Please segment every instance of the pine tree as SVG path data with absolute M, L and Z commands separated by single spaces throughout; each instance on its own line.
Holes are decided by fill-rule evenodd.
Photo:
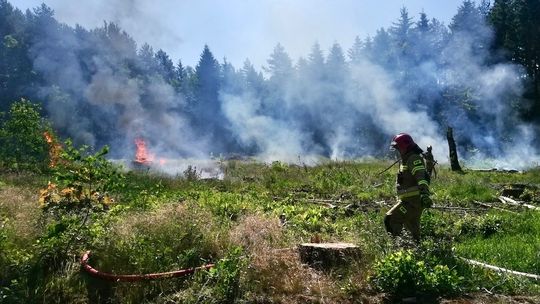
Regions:
M 205 45 L 199 61 L 195 69 L 196 82 L 195 95 L 196 103 L 194 113 L 197 120 L 197 124 L 202 132 L 206 133 L 211 136 L 216 136 L 218 132 L 217 128 L 221 119 L 221 112 L 220 103 L 218 99 L 218 94 L 220 87 L 220 66 L 207 45 Z
M 245 59 L 243 67 L 240 71 L 244 84 L 245 90 L 250 92 L 257 93 L 261 93 L 263 89 L 264 85 L 264 78 L 261 72 L 257 72 L 252 64 L 249 59 Z
M 364 44 L 360 38 L 359 36 L 356 36 L 354 42 L 352 46 L 348 51 L 348 56 L 351 63 L 355 64 L 361 61 L 364 55 Z
M 325 76 L 325 71 L 324 73 L 325 67 L 324 56 L 319 44 L 315 43 L 312 47 L 309 55 L 307 61 L 308 76 L 310 80 L 316 82 L 324 80 Z
M 292 64 L 292 60 L 286 52 L 282 45 L 278 43 L 267 61 L 268 63 L 268 67 L 264 69 L 270 74 L 270 81 L 276 84 L 283 83 L 287 81 L 292 77 L 294 70 Z
M 398 56 L 407 56 L 410 54 L 412 46 L 412 41 L 413 39 L 411 31 L 413 24 L 412 18 L 409 15 L 407 10 L 404 6 L 400 11 L 400 17 L 397 22 L 393 23 L 393 25 L 389 31 L 393 44 Z

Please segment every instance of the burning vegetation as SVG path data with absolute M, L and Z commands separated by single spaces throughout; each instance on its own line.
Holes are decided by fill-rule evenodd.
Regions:
M 137 166 L 142 166 L 147 167 L 151 165 L 153 161 L 154 157 L 154 155 L 149 153 L 145 140 L 141 138 L 136 138 L 135 140 L 135 144 L 136 148 L 135 157 L 133 161 L 133 164 Z
M 60 154 L 62 150 L 61 146 L 56 139 L 53 134 L 48 131 L 44 131 L 43 135 L 49 147 L 49 168 L 53 168 L 57 165 L 60 158 Z

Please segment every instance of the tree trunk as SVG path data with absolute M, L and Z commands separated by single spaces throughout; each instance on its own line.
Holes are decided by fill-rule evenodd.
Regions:
M 456 144 L 453 137 L 453 131 L 451 127 L 448 127 L 447 132 L 447 139 L 449 147 L 449 154 L 451 166 L 452 171 L 462 171 L 462 169 L 459 163 L 458 158 L 456 146 Z
M 348 264 L 353 260 L 359 258 L 360 254 L 360 250 L 358 246 L 348 243 L 303 243 L 298 246 L 298 248 L 302 262 L 307 264 L 317 269 L 326 270 L 336 267 Z

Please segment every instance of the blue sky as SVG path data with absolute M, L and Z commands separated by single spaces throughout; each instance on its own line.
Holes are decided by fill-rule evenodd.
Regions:
M 62 0 L 8 0 L 15 6 L 23 10 L 36 7 L 43 2 L 55 10 L 57 19 L 70 25 L 79 24 L 87 28 L 91 28 L 102 25 L 104 21 L 115 21 L 136 40 L 139 46 L 146 41 L 157 50 L 164 49 L 176 63 L 180 58 L 185 65 L 196 66 L 204 45 L 208 44 L 215 57 L 221 62 L 225 56 L 235 67 L 240 68 L 247 57 L 258 67 L 264 66 L 275 45 L 280 42 L 295 61 L 300 56 L 307 56 L 312 45 L 317 41 L 325 52 L 337 41 L 345 50 L 351 46 L 356 36 L 364 38 L 375 33 L 378 28 L 390 26 L 399 16 L 401 7 L 405 6 L 415 21 L 422 10 L 431 18 L 436 18 L 446 24 L 450 22 L 462 0 L 435 1 L 431 0 L 386 0 L 382 1 L 366 0 L 156 0 L 88 0 L 84 1 Z

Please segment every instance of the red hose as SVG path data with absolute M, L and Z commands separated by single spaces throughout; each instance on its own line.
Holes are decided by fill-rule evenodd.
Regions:
M 159 273 L 141 274 L 137 274 L 121 275 L 102 272 L 94 268 L 88 264 L 88 260 L 90 256 L 90 251 L 86 251 L 81 258 L 81 264 L 84 270 L 89 274 L 94 277 L 104 280 L 116 282 L 131 282 L 151 280 L 166 278 L 180 277 L 188 275 L 193 273 L 198 270 L 204 269 L 208 269 L 214 267 L 214 264 L 208 264 L 198 267 L 168 272 Z

